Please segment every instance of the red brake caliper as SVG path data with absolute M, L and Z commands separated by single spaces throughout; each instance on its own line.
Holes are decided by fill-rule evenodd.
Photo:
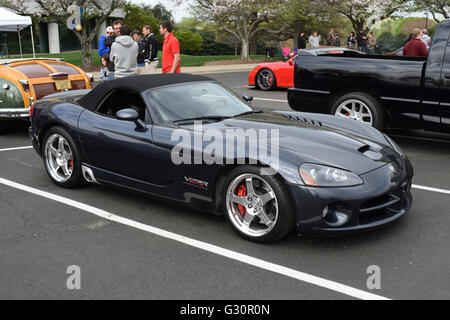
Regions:
M 246 187 L 244 184 L 241 184 L 239 187 L 237 194 L 237 196 L 241 197 L 245 197 L 247 196 L 247 192 Z M 246 210 L 247 209 L 243 206 L 239 204 L 238 205 L 238 209 L 242 216 L 245 216 Z

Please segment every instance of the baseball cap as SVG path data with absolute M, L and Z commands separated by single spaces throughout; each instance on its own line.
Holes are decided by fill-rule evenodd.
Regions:
M 114 29 L 110 26 L 109 25 L 106 29 L 106 32 L 114 32 Z

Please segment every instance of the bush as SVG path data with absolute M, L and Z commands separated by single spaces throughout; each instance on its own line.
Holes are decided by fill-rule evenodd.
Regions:
M 377 43 L 380 47 L 381 51 L 386 52 L 391 52 L 396 50 L 402 47 L 404 43 L 408 38 L 408 36 L 402 33 L 395 35 L 395 36 L 388 32 L 383 32 L 377 39 Z
M 178 30 L 174 32 L 174 36 L 179 40 L 180 44 L 181 53 L 186 54 L 196 54 L 202 50 L 203 40 L 203 38 L 197 33 L 193 33 L 192 31 L 188 30 Z
M 207 56 L 214 55 L 234 55 L 234 49 L 226 44 L 216 42 L 216 33 L 212 31 L 208 30 L 201 30 L 197 33 L 199 33 L 203 39 L 203 44 L 201 52 L 198 54 Z M 240 52 L 240 48 L 238 48 L 238 52 Z

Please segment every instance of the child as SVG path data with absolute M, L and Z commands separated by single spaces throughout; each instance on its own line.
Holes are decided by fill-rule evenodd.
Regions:
M 100 73 L 100 79 L 103 81 L 113 80 L 114 78 L 114 71 L 111 71 L 112 66 L 109 58 L 109 54 L 103 54 L 101 58 L 102 67 Z

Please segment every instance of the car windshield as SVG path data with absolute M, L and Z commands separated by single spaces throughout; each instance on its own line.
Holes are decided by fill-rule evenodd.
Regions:
M 209 82 L 198 82 L 166 87 L 154 90 L 151 93 L 156 101 L 156 106 L 161 116 L 164 121 L 178 121 L 186 119 L 207 118 L 224 118 L 231 117 L 254 110 L 248 105 L 237 95 L 229 89 L 217 83 Z

